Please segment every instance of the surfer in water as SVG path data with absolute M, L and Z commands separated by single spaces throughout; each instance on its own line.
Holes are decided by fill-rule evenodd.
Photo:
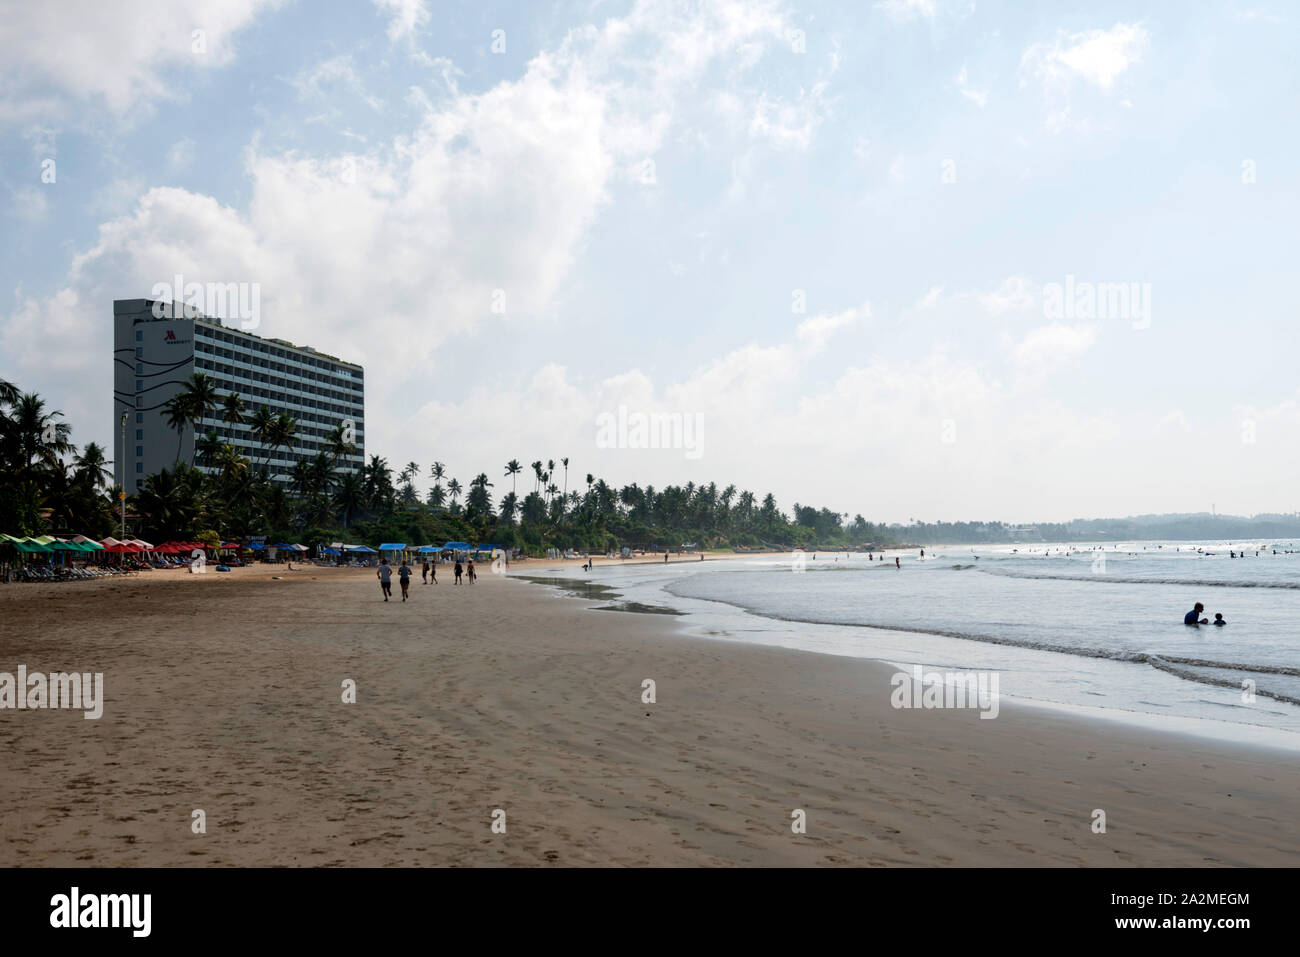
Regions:
M 1192 610 L 1185 615 L 1184 620 L 1185 625 L 1195 626 L 1203 624 L 1210 624 L 1209 619 L 1200 617 L 1204 610 L 1203 603 L 1197 602 Z

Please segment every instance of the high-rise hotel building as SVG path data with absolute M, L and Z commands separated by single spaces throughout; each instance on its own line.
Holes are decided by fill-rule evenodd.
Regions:
M 280 484 L 287 484 L 293 464 L 324 449 L 327 435 L 340 425 L 354 427 L 356 452 L 339 460 L 338 471 L 360 471 L 364 461 L 364 376 L 362 366 L 281 340 L 263 338 L 206 316 L 186 317 L 184 308 L 147 299 L 114 301 L 114 478 L 129 493 L 141 488 L 146 477 L 179 461 L 192 462 L 196 437 L 213 431 L 256 464 L 269 454 L 268 471 Z M 298 423 L 293 448 L 265 449 L 247 426 L 223 423 L 220 402 L 231 391 L 244 397 L 246 420 L 263 404 L 273 413 L 288 412 Z M 179 433 L 167 424 L 164 406 L 194 372 L 203 372 L 215 382 L 218 402 L 196 426 L 188 425 Z M 126 414 L 124 451 L 122 414 Z

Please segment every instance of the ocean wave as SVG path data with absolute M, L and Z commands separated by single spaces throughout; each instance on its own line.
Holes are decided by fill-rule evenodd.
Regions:
M 875 630 L 939 636 L 977 642 L 1138 664 L 1145 664 L 1189 681 L 1209 685 L 1240 688 L 1241 682 L 1193 672 L 1189 668 L 1209 668 L 1249 674 L 1268 674 L 1300 678 L 1300 668 L 1222 661 L 1181 656 L 1061 644 L 950 629 L 874 622 L 836 620 L 809 616 L 784 615 L 762 610 L 722 598 L 709 597 L 702 599 L 728 605 L 768 619 L 797 623 L 857 627 Z M 1300 705 L 1300 698 L 1257 687 L 1254 693 L 1283 702 Z M 700 600 L 702 596 L 682 595 L 669 583 L 663 589 L 673 596 Z
M 1034 573 L 981 567 L 981 573 L 1011 578 L 1066 581 L 1082 581 L 1098 583 L 1148 584 L 1161 585 L 1185 585 L 1203 587 L 1262 588 L 1269 589 L 1300 590 L 1300 582 L 1231 581 L 1227 580 L 1167 578 L 1121 576 L 1107 573 L 1080 575 Z

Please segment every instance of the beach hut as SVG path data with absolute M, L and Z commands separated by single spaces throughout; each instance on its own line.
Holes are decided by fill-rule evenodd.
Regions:
M 405 543 L 381 543 L 378 550 L 380 555 L 389 558 L 390 562 L 396 563 L 405 560 L 405 558 L 408 547 Z

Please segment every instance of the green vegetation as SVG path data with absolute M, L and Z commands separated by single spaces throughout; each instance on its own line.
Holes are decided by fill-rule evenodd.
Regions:
M 418 462 L 408 462 L 396 473 L 384 458 L 372 454 L 360 472 L 338 468 L 339 460 L 354 452 L 340 427 L 325 441 L 328 448 L 298 462 L 287 476 L 272 475 L 268 464 L 280 449 L 293 449 L 299 425 L 290 417 L 232 395 L 220 395 L 206 376 L 197 372 L 165 406 L 166 422 L 178 432 L 178 456 L 184 429 L 215 413 L 229 425 L 246 424 L 261 448 L 251 460 L 212 431 L 196 438 L 193 457 L 147 477 L 139 491 L 127 498 L 127 511 L 136 517 L 127 532 L 152 540 L 234 539 L 262 533 L 273 540 L 435 543 L 451 540 L 521 547 L 535 554 L 550 546 L 600 552 L 621 547 L 719 549 L 807 546 L 844 547 L 889 541 L 884 531 L 859 517 L 846 525 L 840 513 L 795 504 L 792 517 L 780 511 L 774 498 L 711 483 L 657 488 L 632 484 L 617 489 L 588 473 L 581 487 L 570 490 L 569 457 L 543 460 L 531 462 L 532 488 L 519 497 L 518 478 L 526 469 L 513 458 L 500 473 L 510 489 L 496 499 L 496 482 L 482 470 L 463 485 L 439 461 L 429 465 L 431 483 L 422 498 L 415 485 L 422 473 Z M 19 535 L 76 530 L 102 538 L 117 527 L 118 488 L 107 485 L 110 475 L 102 448 L 91 442 L 78 457 L 68 424 L 37 397 L 0 382 L 0 528 Z
M 530 464 L 532 486 L 519 497 L 519 477 L 530 475 L 517 458 L 499 472 L 503 495 L 487 472 L 478 472 L 463 486 L 440 461 L 427 467 L 431 486 L 419 494 L 420 464 L 408 461 L 396 474 L 383 457 L 374 454 L 359 472 L 338 468 L 339 461 L 353 452 L 341 427 L 326 439 L 326 449 L 299 461 L 285 477 L 271 474 L 268 464 L 279 450 L 294 448 L 299 425 L 291 417 L 216 391 L 200 372 L 166 406 L 167 421 L 178 431 L 216 412 L 227 424 L 247 424 L 261 450 L 250 460 L 212 431 L 196 439 L 193 459 L 149 476 L 126 504 L 135 519 L 127 532 L 151 540 L 233 539 L 253 535 L 314 544 L 328 541 L 434 543 L 453 540 L 521 547 L 534 554 L 550 546 L 600 552 L 621 547 L 670 549 L 849 548 L 866 545 L 1162 539 L 1166 540 L 1300 538 L 1300 516 L 1264 515 L 1250 519 L 1204 515 L 1149 516 L 1020 527 L 999 522 L 874 524 L 823 508 L 794 504 L 789 516 L 778 508 L 774 497 L 715 483 L 616 488 L 590 474 L 575 476 L 570 490 L 569 457 L 559 458 L 560 484 L 553 480 L 558 461 L 537 459 Z M 78 454 L 69 425 L 41 399 L 0 379 L 0 530 L 17 535 L 82 531 L 99 539 L 118 529 L 118 493 L 103 448 L 92 441 Z

